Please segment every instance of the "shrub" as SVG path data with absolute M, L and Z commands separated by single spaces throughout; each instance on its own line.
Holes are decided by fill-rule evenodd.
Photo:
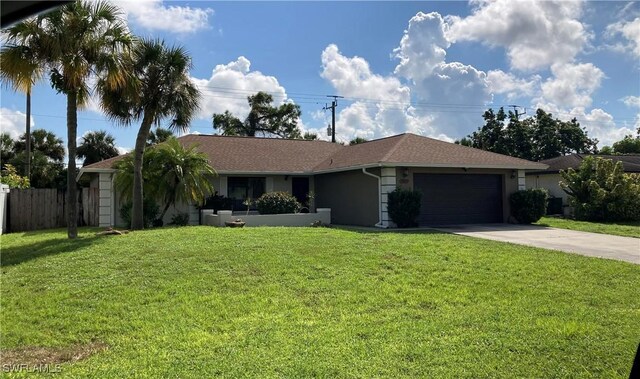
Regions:
M 575 217 L 580 220 L 595 221 L 640 221 L 640 176 L 632 174 L 624 174 L 622 162 L 615 163 L 609 159 L 586 157 L 578 170 L 569 169 L 561 172 L 562 180 L 560 184 L 562 188 L 570 197 L 570 202 L 574 209 Z
M 159 212 L 159 207 L 156 202 L 146 197 L 143 201 L 143 215 L 144 227 L 147 228 L 151 227 L 153 225 L 157 225 L 156 220 L 158 216 Z M 131 219 L 132 201 L 127 202 L 123 203 L 120 210 L 120 214 L 122 218 L 126 223 L 129 228 L 131 224 Z M 159 225 L 162 226 L 161 219 Z
M 525 190 L 521 190 L 514 193 L 510 196 L 511 214 L 520 224 L 530 224 L 539 220 L 546 212 L 548 194 L 545 189 L 529 189 Z
M 185 212 L 180 212 L 172 216 L 171 220 L 171 224 L 179 226 L 184 226 L 188 225 L 189 221 L 189 214 Z
M 294 196 L 285 192 L 272 192 L 263 194 L 260 198 L 256 200 L 256 205 L 260 214 L 276 214 L 295 213 L 301 206 Z
M 388 194 L 388 210 L 390 218 L 398 227 L 403 228 L 415 226 L 417 225 L 416 220 L 420 212 L 421 200 L 422 195 L 419 191 L 415 191 L 398 188 Z
M 4 169 L 0 174 L 0 182 L 9 186 L 9 188 L 26 189 L 30 187 L 30 183 L 27 177 L 20 176 L 17 172 L 16 168 L 10 164 L 6 164 Z

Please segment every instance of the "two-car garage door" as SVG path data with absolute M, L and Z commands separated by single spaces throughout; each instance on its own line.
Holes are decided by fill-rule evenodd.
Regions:
M 503 222 L 502 197 L 502 176 L 485 174 L 414 174 L 414 188 L 422 192 L 422 202 L 420 214 L 418 221 L 420 225 L 443 225 L 481 223 L 498 223 Z

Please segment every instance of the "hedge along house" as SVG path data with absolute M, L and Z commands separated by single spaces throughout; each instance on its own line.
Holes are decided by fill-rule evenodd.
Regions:
M 290 192 L 303 203 L 311 190 L 315 195 L 315 208 L 331 208 L 332 224 L 390 227 L 394 226 L 387 212 L 388 193 L 399 187 L 418 190 L 423 193 L 419 225 L 435 225 L 507 222 L 510 212 L 508 199 L 510 194 L 525 187 L 525 170 L 544 170 L 546 165 L 416 135 L 406 133 L 350 146 L 318 141 L 200 135 L 186 135 L 178 139 L 187 146 L 197 144 L 199 150 L 208 155 L 211 164 L 219 174 L 212 182 L 218 194 L 231 197 L 236 211 L 247 210 L 242 203 L 246 198 L 255 199 L 265 192 L 280 191 Z M 119 213 L 121 202 L 117 189 L 113 187 L 114 164 L 121 156 L 83 167 L 78 175 L 92 175 L 91 185 L 100 188 L 100 226 L 123 225 Z M 181 205 L 179 211 L 190 210 L 192 225 L 199 222 L 198 210 L 192 205 Z M 172 216 L 169 211 L 165 221 Z

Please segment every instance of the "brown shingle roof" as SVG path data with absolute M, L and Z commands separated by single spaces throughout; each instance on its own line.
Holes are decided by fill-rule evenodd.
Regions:
M 272 172 L 295 173 L 310 172 L 316 164 L 344 146 L 324 141 L 295 140 L 274 138 L 261 138 L 203 135 L 186 135 L 178 138 L 185 146 L 198 145 L 198 150 L 206 154 L 212 166 L 219 172 Z M 112 167 L 113 163 L 123 156 L 120 156 L 86 166 L 85 169 L 107 169 Z
M 435 167 L 485 167 L 506 168 L 541 169 L 546 166 L 534 162 L 442 141 L 409 133 L 403 134 L 371 141 L 349 147 L 339 151 L 315 167 L 315 171 L 322 171 L 371 164 L 390 164 Z
M 540 162 L 548 165 L 548 169 L 537 171 L 527 173 L 530 174 L 552 174 L 557 173 L 561 170 L 566 170 L 569 168 L 578 169 L 584 158 L 590 156 L 613 160 L 615 162 L 621 161 L 625 172 L 640 172 L 640 155 L 603 155 L 581 154 L 569 154 L 571 155 L 562 156 L 540 161 Z
M 178 139 L 187 146 L 198 144 L 199 150 L 207 154 L 212 165 L 218 172 L 249 173 L 302 173 L 321 172 L 386 164 L 399 164 L 430 167 L 486 167 L 524 169 L 545 169 L 545 165 L 412 134 L 408 133 L 349 146 L 321 141 L 291 140 L 286 139 L 239 137 L 200 135 L 186 135 Z M 90 171 L 97 169 L 109 169 L 121 156 L 87 166 L 83 169 Z

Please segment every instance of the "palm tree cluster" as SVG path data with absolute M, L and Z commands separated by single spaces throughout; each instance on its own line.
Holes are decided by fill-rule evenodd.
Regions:
M 30 158 L 30 97 L 32 86 L 48 72 L 52 88 L 66 96 L 68 169 L 67 178 L 68 238 L 77 237 L 77 216 L 76 157 L 81 154 L 87 159 L 94 160 L 94 152 L 76 149 L 77 111 L 85 106 L 93 92 L 100 96 L 102 109 L 112 120 L 124 125 L 140 122 L 134 157 L 132 229 L 143 228 L 142 215 L 143 181 L 142 172 L 145 146 L 152 125 L 159 125 L 165 118 L 170 120 L 169 128 L 181 130 L 187 128 L 198 107 L 199 92 L 189 78 L 191 59 L 183 48 L 166 46 L 163 41 L 139 39 L 129 33 L 122 11 L 117 6 L 105 1 L 79 1 L 67 4 L 52 12 L 19 23 L 2 32 L 7 42 L 0 53 L 1 66 L 0 75 L 4 84 L 27 94 L 26 156 Z M 31 160 L 26 163 L 28 173 Z M 89 83 L 96 83 L 94 88 Z
M 65 154 L 64 146 L 62 140 L 52 132 L 42 129 L 36 129 L 31 132 L 28 138 L 26 133 L 22 135 L 16 140 L 12 139 L 10 135 L 6 133 L 0 134 L 0 142 L 2 165 L 2 169 L 5 169 L 7 165 L 11 165 L 15 170 L 17 175 L 28 179 L 31 187 L 38 188 L 49 188 L 64 187 L 64 174 L 65 174 L 63 162 Z M 31 153 L 27 154 L 27 146 L 30 146 Z
M 207 156 L 197 150 L 197 145 L 183 146 L 175 137 L 171 137 L 166 142 L 148 149 L 145 153 L 142 172 L 146 190 L 144 194 L 144 200 L 158 202 L 164 207 L 157 220 L 162 220 L 170 207 L 182 202 L 187 203 L 191 202 L 202 203 L 213 191 L 211 180 L 216 174 L 215 170 L 209 165 Z M 135 156 L 128 155 L 114 164 L 117 171 L 115 183 L 123 200 L 131 200 L 135 185 Z

